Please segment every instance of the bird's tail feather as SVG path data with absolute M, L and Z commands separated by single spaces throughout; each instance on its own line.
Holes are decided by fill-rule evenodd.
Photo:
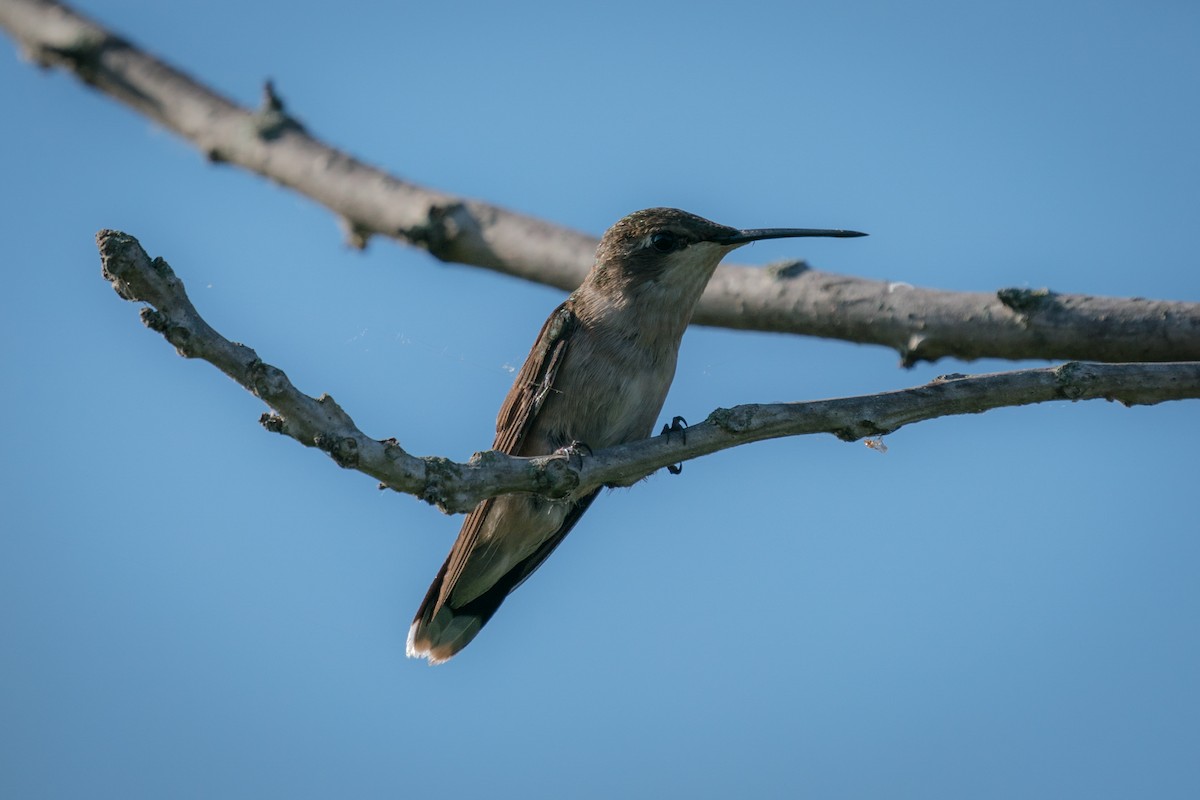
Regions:
M 452 586 L 443 589 L 450 561 L 448 557 L 430 587 L 410 626 L 407 643 L 407 656 L 414 658 L 427 658 L 431 665 L 443 663 L 467 646 L 494 614 L 506 597 L 518 588 L 551 554 L 594 500 L 598 489 L 577 502 L 558 531 L 535 551 L 510 569 L 489 589 L 465 603 L 454 604 Z

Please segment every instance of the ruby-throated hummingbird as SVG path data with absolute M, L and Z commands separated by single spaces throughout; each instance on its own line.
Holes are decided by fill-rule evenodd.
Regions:
M 636 212 L 618 221 L 601 238 L 593 266 L 582 284 L 546 321 L 499 412 L 493 449 L 515 456 L 545 455 L 579 443 L 596 450 L 649 436 L 673 379 L 680 341 L 704 289 L 721 259 L 735 248 L 757 240 L 790 237 L 854 237 L 866 235 L 854 231 L 788 228 L 737 230 L 677 209 L 653 208 Z M 467 645 L 511 593 L 552 553 L 595 499 L 598 487 L 559 500 L 519 493 L 484 500 L 468 515 L 448 557 L 425 596 L 409 631 L 407 655 L 426 658 L 433 664 L 444 662 Z

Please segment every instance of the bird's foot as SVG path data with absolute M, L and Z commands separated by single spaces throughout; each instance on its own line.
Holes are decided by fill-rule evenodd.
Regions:
M 669 425 L 665 424 L 659 434 L 668 437 L 669 442 L 671 434 L 678 433 L 681 435 L 683 444 L 686 444 L 686 429 L 688 424 L 684 418 L 680 416 L 675 416 Z M 667 469 L 670 474 L 677 475 L 682 472 L 682 463 L 669 465 L 668 464 Z
M 577 440 L 555 450 L 555 455 L 565 455 L 571 462 L 573 467 L 577 469 L 582 469 L 582 459 L 584 454 L 591 456 L 593 452 L 591 447 L 585 443 Z

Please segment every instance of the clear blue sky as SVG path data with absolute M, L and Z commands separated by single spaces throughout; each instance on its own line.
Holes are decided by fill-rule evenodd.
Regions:
M 7 283 L 0 297 L 4 430 L 0 483 L 0 795 L 7 797 L 581 797 L 1195 798 L 1200 795 L 1200 521 L 1197 508 L 1198 403 L 1131 409 L 1101 402 L 1049 405 L 925 423 L 889 436 L 886 456 L 824 435 L 762 444 L 715 455 L 601 499 L 550 563 L 522 588 L 462 657 L 436 670 L 403 658 L 407 625 L 461 523 L 257 426 L 261 403 L 204 363 L 181 360 L 101 279 L 92 237 L 101 226 L 126 229 L 172 263 L 210 323 L 282 368 L 308 393 L 331 392 L 371 436 L 396 436 L 411 452 L 465 458 L 490 444 L 495 410 L 559 292 L 430 258 L 379 240 L 364 255 L 345 249 L 329 212 L 238 170 L 208 165 L 188 146 L 69 78 L 19 63 L 7 38 L 0 43 L 0 218 Z M 82 9 L 243 103 L 254 103 L 266 76 L 315 134 L 401 176 L 598 233 L 631 209 L 673 204 L 735 226 L 838 226 L 870 231 L 870 239 L 766 242 L 738 252 L 742 264 L 803 256 L 822 269 L 964 291 L 1044 285 L 1059 291 L 1200 301 L 1196 240 L 1200 200 L 1200 6 L 1195 3 L 609 3 L 583 11 L 561 3 L 429 3 L 87 2 Z M 943 372 L 1000 370 L 1026 364 L 941 362 L 905 372 L 887 349 L 699 328 L 688 333 L 665 415 L 700 420 L 716 406 L 866 393 L 917 384 Z

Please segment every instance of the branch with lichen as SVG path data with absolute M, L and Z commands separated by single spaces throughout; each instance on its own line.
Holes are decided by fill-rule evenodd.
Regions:
M 235 164 L 292 189 L 324 205 L 338 216 L 352 245 L 363 248 L 372 236 L 384 236 L 428 251 L 438 259 L 486 268 L 568 290 L 578 286 L 591 264 L 595 237 L 480 201 L 417 185 L 383 172 L 315 138 L 291 115 L 269 83 L 259 110 L 243 108 L 66 6 L 47 0 L 4 0 L 0 5 L 0 21 L 35 63 L 65 70 L 193 143 L 211 162 Z M 1082 359 L 1111 362 L 1200 360 L 1200 303 L 1110 298 L 1025 289 L 969 293 L 942 291 L 821 272 L 796 261 L 765 269 L 723 265 L 716 272 L 693 318 L 697 324 L 800 334 L 887 346 L 898 352 L 904 365 L 943 358 Z
M 299 391 L 280 369 L 263 361 L 250 347 L 226 339 L 203 319 L 188 297 L 183 283 L 163 258 L 151 259 L 134 236 L 104 229 L 96 235 L 104 277 L 123 299 L 149 304 L 140 311 L 144 324 L 163 335 L 182 356 L 208 361 L 266 403 L 271 410 L 259 419 L 265 428 L 326 452 L 339 466 L 355 469 L 378 480 L 381 487 L 412 494 L 450 513 L 467 511 L 484 498 L 514 492 L 532 492 L 555 498 L 603 485 L 628 485 L 662 467 L 754 441 L 812 433 L 831 433 L 846 441 L 882 436 L 909 424 L 938 417 L 1055 400 L 1108 399 L 1132 405 L 1200 397 L 1200 362 L 1112 364 L 1067 363 L 1062 366 L 974 376 L 946 375 L 922 386 L 874 395 L 797 403 L 748 405 L 714 411 L 703 423 L 684 430 L 583 455 L 574 452 L 522 459 L 495 452 L 478 453 L 467 463 L 408 454 L 396 439 L 376 440 L 364 434 L 330 395 L 313 398 Z

